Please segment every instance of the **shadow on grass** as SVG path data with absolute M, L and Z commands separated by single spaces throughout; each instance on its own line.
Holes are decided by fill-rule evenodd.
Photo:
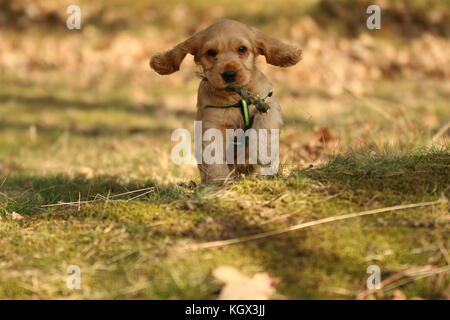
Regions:
M 116 99 L 90 102 L 79 99 L 63 99 L 48 95 L 50 96 L 28 97 L 23 95 L 5 94 L 0 94 L 0 105 L 6 103 L 16 103 L 27 106 L 31 108 L 41 108 L 38 110 L 51 109 L 55 109 L 59 110 L 69 108 L 75 108 L 78 110 L 95 111 L 93 110 L 112 111 L 124 111 L 133 114 L 168 116 L 173 116 L 179 118 L 195 119 L 195 110 L 170 110 L 161 106 L 150 104 L 144 104 L 134 103 L 125 99 Z
M 7 210 L 11 212 L 15 211 L 27 214 L 37 214 L 43 210 L 42 205 L 55 204 L 62 202 L 90 201 L 96 199 L 103 201 L 107 198 L 111 198 L 126 200 L 143 193 L 149 188 L 153 188 L 153 191 L 138 199 L 141 201 L 148 201 L 166 204 L 178 199 L 184 195 L 183 188 L 173 185 L 162 186 L 157 184 L 152 181 L 133 181 L 126 183 L 120 182 L 117 178 L 109 176 L 98 176 L 91 179 L 87 179 L 83 176 L 77 176 L 72 178 L 65 175 L 47 176 L 26 176 L 21 175 L 6 178 L 0 190 L 7 196 L 8 202 Z M 120 197 L 116 197 L 118 194 L 129 193 Z M 71 206 L 58 208 L 62 210 Z M 146 189 L 141 192 L 136 190 Z M 9 193 L 14 196 L 8 197 Z
M 115 178 L 105 176 L 87 180 L 81 177 L 70 178 L 65 176 L 53 177 L 10 177 L 1 188 L 8 193 L 18 192 L 30 202 L 12 201 L 10 210 L 16 209 L 19 213 L 26 208 L 35 208 L 29 214 L 39 214 L 39 205 L 66 201 L 77 201 L 81 195 L 82 200 L 91 199 L 99 194 L 112 196 L 116 194 L 143 188 L 155 187 L 155 191 L 139 200 L 168 205 L 178 211 L 183 219 L 195 218 L 199 221 L 186 228 L 170 229 L 160 228 L 154 233 L 155 237 L 182 240 L 188 238 L 197 242 L 221 240 L 266 232 L 274 227 L 250 223 L 246 213 L 238 208 L 230 210 L 216 199 L 203 200 L 203 195 L 210 194 L 203 186 L 192 189 L 186 186 L 170 185 L 159 185 L 151 181 L 141 181 L 122 183 Z M 359 201 L 361 189 L 366 192 L 365 199 L 379 193 L 390 193 L 388 197 L 380 199 L 377 206 L 394 205 L 390 202 L 414 201 L 419 202 L 438 198 L 443 193 L 448 195 L 450 188 L 450 155 L 447 151 L 407 156 L 370 156 L 370 154 L 354 154 L 343 157 L 338 157 L 323 168 L 299 171 L 284 179 L 288 180 L 301 178 L 319 182 L 328 187 L 332 186 L 350 193 L 354 199 L 349 201 Z M 344 229 L 335 230 L 331 234 L 308 230 L 293 232 L 257 241 L 246 242 L 240 245 L 239 252 L 242 257 L 253 257 L 270 275 L 284 279 L 279 290 L 287 296 L 306 299 L 327 298 L 336 298 L 336 295 L 325 293 L 323 289 L 325 278 L 333 276 L 349 279 L 351 285 L 363 288 L 368 264 L 363 258 L 357 259 L 345 253 L 349 248 L 339 247 L 334 244 L 332 238 L 340 235 Z M 425 239 L 429 230 L 425 227 L 410 229 L 394 235 L 371 225 L 366 225 L 364 229 L 373 234 L 382 234 L 386 243 L 395 243 L 399 241 L 410 241 L 412 235 L 416 242 L 421 235 Z M 370 246 L 371 236 L 361 231 L 362 239 L 351 239 L 349 245 L 365 247 Z M 216 228 L 211 228 L 210 223 L 206 221 L 207 217 L 213 217 Z M 196 212 L 201 212 L 203 219 L 192 214 Z M 220 249 L 213 249 L 216 255 L 220 256 Z M 175 206 L 171 205 L 178 200 L 182 200 Z M 361 203 L 353 203 L 357 208 Z M 193 204 L 188 202 L 194 200 Z
M 302 171 L 294 174 L 306 176 L 311 179 L 356 191 L 363 190 L 374 192 L 390 192 L 405 197 L 435 196 L 439 197 L 443 194 L 450 197 L 450 149 L 443 149 L 423 153 L 408 155 L 396 155 L 389 152 L 383 154 L 375 153 L 366 150 L 362 151 L 356 151 L 344 156 L 338 156 L 327 165 L 319 169 Z
M 435 224 L 417 223 L 416 216 L 398 216 L 394 215 L 389 217 L 389 228 L 375 216 L 366 218 L 363 225 L 353 220 L 344 224 L 303 230 L 240 244 L 243 255 L 253 256 L 261 263 L 263 270 L 274 276 L 283 279 L 280 290 L 289 296 L 304 299 L 335 298 L 340 296 L 326 290 L 343 279 L 353 288 L 365 289 L 366 269 L 370 262 L 366 260 L 367 249 L 388 246 L 394 249 L 396 256 L 408 255 L 411 243 L 421 246 L 433 246 L 434 242 L 448 231 L 448 223 Z M 338 157 L 323 168 L 296 172 L 286 179 L 307 179 L 318 182 L 327 189 L 334 189 L 331 199 L 343 190 L 343 194 L 340 200 L 355 208 L 349 212 L 343 212 L 337 207 L 330 206 L 332 212 L 317 211 L 329 216 L 331 212 L 336 215 L 407 203 L 413 203 L 436 200 L 443 196 L 450 197 L 450 153 L 445 150 L 413 155 L 398 155 L 386 154 L 375 156 L 363 151 L 344 156 Z M 275 227 L 249 224 L 245 215 L 226 210 L 214 219 L 221 225 L 221 231 L 211 237 L 210 233 L 200 234 L 198 230 L 195 239 L 202 242 L 209 241 L 222 240 L 267 232 Z M 427 260 L 410 254 L 403 263 L 412 265 L 425 264 Z M 421 211 L 415 212 L 425 219 L 433 222 L 435 218 L 428 207 Z M 441 287 L 436 285 L 428 298 L 439 299 Z M 415 289 L 423 293 L 431 290 L 425 284 L 423 289 Z M 351 249 L 357 249 L 358 254 L 348 254 Z M 384 269 L 384 276 L 389 275 L 392 270 Z M 335 240 L 336 236 L 346 240 Z M 323 200 L 330 203 L 335 200 Z M 327 283 L 331 278 L 334 283 Z
M 67 132 L 72 135 L 84 137 L 90 137 L 113 136 L 123 134 L 147 134 L 151 137 L 157 137 L 162 135 L 169 136 L 173 132 L 173 128 L 166 127 L 162 125 L 155 127 L 142 127 L 132 126 L 125 128 L 117 128 L 113 126 L 97 125 L 90 127 L 81 127 L 74 124 L 67 127 L 55 125 L 44 125 L 38 124 L 34 126 L 37 132 L 52 136 L 57 136 L 65 132 Z M 0 130 L 18 130 L 27 133 L 30 128 L 30 124 L 20 123 L 16 123 L 0 121 Z
M 0 94 L 0 104 L 13 103 L 23 106 L 30 112 L 41 112 L 55 110 L 59 111 L 71 108 L 78 110 L 91 111 L 103 111 L 107 112 L 122 111 L 131 115 L 136 114 L 149 117 L 165 119 L 169 117 L 176 119 L 195 120 L 195 111 L 189 110 L 173 110 L 160 106 L 145 104 L 138 104 L 125 100 L 115 100 L 88 102 L 80 99 L 76 100 L 61 99 L 53 96 L 28 97 L 22 95 Z M 96 137 L 104 135 L 108 136 L 120 134 L 146 134 L 154 136 L 159 136 L 163 135 L 170 136 L 173 129 L 166 126 L 162 120 L 160 125 L 151 127 L 147 126 L 127 126 L 123 128 L 119 128 L 111 124 L 110 126 L 97 124 L 88 126 L 82 123 L 53 124 L 51 125 L 37 122 L 34 125 L 38 132 L 48 134 L 55 136 L 64 132 L 79 136 Z M 0 130 L 5 130 L 10 129 L 25 132 L 30 128 L 31 123 L 25 123 L 10 121 L 0 120 Z M 63 117 L 62 122 L 68 122 Z M 108 117 L 107 113 L 104 117 Z

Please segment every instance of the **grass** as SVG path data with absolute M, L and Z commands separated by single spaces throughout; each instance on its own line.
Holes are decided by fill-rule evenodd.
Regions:
M 158 109 L 152 105 L 137 106 L 127 90 L 99 95 L 68 90 L 64 82 L 33 85 L 9 79 L 0 91 L 2 103 L 1 142 L 0 236 L 0 298 L 175 299 L 214 299 L 222 286 L 211 277 L 212 269 L 222 264 L 231 265 L 248 274 L 265 271 L 281 280 L 276 298 L 355 298 L 357 293 L 365 289 L 366 268 L 373 263 L 380 266 L 383 278 L 412 266 L 430 264 L 441 266 L 447 264 L 439 246 L 449 247 L 449 207 L 445 204 L 336 222 L 265 239 L 217 249 L 190 251 L 183 249 L 189 244 L 233 238 L 282 228 L 301 222 L 382 207 L 442 199 L 450 195 L 450 156 L 448 147 L 421 148 L 436 130 L 420 125 L 424 115 L 448 116 L 440 83 L 427 83 L 428 93 L 435 103 L 427 104 L 421 92 L 411 90 L 407 99 L 386 89 L 391 84 L 379 83 L 373 97 L 363 101 L 392 101 L 390 111 L 398 120 L 387 123 L 384 115 L 356 99 L 342 98 L 343 107 L 314 115 L 314 123 L 329 128 L 338 138 L 338 148 L 328 150 L 324 145 L 318 162 L 312 155 L 309 161 L 314 167 L 292 165 L 299 160 L 295 152 L 285 157 L 283 174 L 273 178 L 241 180 L 220 189 L 194 185 L 189 180 L 199 181 L 194 166 L 177 167 L 168 159 L 170 130 L 181 125 L 189 127 L 193 119 L 190 109 L 182 114 L 166 110 L 164 125 L 157 119 Z M 287 89 L 281 98 L 285 100 L 286 125 L 281 144 L 291 144 L 290 152 L 300 149 L 314 136 L 312 123 L 301 119 Z M 450 283 L 449 274 L 414 281 L 401 287 L 407 297 L 440 298 Z M 66 289 L 67 267 L 74 264 L 80 266 L 82 274 L 82 290 Z M 331 98 L 306 91 L 304 113 L 315 112 L 316 105 Z M 372 145 L 350 143 L 365 122 L 372 128 L 364 134 L 374 139 Z M 397 145 L 382 145 L 399 132 L 407 132 L 406 139 L 413 135 L 418 143 L 412 144 L 400 138 Z M 80 200 L 98 200 L 79 206 L 43 206 L 60 202 L 75 202 Z M 396 81 L 397 88 L 416 86 L 407 81 Z M 11 220 L 10 212 L 17 212 L 25 217 L 21 220 Z M 304 137 L 295 133 L 293 145 L 290 130 L 305 130 Z M 343 145 L 353 145 L 353 149 L 334 155 Z M 143 188 L 150 189 L 118 197 L 114 195 Z M 391 291 L 377 293 L 377 298 L 390 298 Z M 49 96 L 45 86 L 56 86 Z
M 395 52 L 411 53 L 409 38 L 403 34 L 410 26 L 395 20 L 401 9 L 389 6 L 382 35 L 371 42 L 353 37 L 351 30 L 366 32 L 357 15 L 350 19 L 342 18 L 354 5 L 347 0 L 337 7 L 329 1 L 239 3 L 223 0 L 213 6 L 192 0 L 185 6 L 178 0 L 159 2 L 137 1 L 131 6 L 108 0 L 108 6 L 96 5 L 83 12 L 83 32 L 49 29 L 38 21 L 22 19 L 23 28 L 36 24 L 37 28 L 4 30 L 8 49 L 0 66 L 0 299 L 217 299 L 222 285 L 211 276 L 215 267 L 228 264 L 249 275 L 264 271 L 280 279 L 274 299 L 353 299 L 366 289 L 367 266 L 379 265 L 383 279 L 418 266 L 444 267 L 449 264 L 450 238 L 450 147 L 447 133 L 442 131 L 450 120 L 450 82 L 447 76 L 432 69 L 445 45 L 445 22 L 418 30 L 412 35 L 426 42 L 425 63 L 413 55 L 407 64 Z M 200 185 L 196 165 L 176 165 L 170 161 L 170 134 L 177 128 L 193 129 L 197 85 L 192 63 L 186 60 L 179 73 L 164 78 L 148 71 L 148 56 L 181 40 L 197 28 L 221 16 L 236 18 L 279 36 L 294 37 L 293 43 L 305 44 L 305 60 L 297 69 L 265 68 L 282 106 L 285 123 L 281 135 L 281 169 L 278 176 L 237 180 L 222 188 Z M 190 245 L 257 234 L 319 219 L 374 209 L 439 200 L 439 204 L 328 223 L 263 239 L 206 250 L 189 250 Z M 368 298 L 391 299 L 398 289 L 408 298 L 440 299 L 448 297 L 449 272 L 403 282 L 394 282 L 392 287 L 372 294 Z M 428 25 L 428 7 L 439 11 L 442 1 L 411 1 L 419 22 Z M 66 285 L 68 266 L 77 264 L 81 269 L 81 290 L 69 290 Z M 350 58 L 366 46 L 379 54 Z M 330 43 L 334 31 L 351 34 Z M 445 0 L 443 14 L 430 19 L 445 19 L 449 3 Z M 308 15 L 317 20 L 317 30 L 312 27 Z M 379 71 L 379 77 L 365 77 L 368 72 Z M 420 40 L 412 50 L 423 50 Z M 13 219 L 13 212 L 19 213 L 24 219 Z M 420 38 L 425 29 L 433 35 Z M 364 0 L 356 3 L 364 8 Z M 152 15 L 157 10 L 165 14 Z
M 342 298 L 329 291 L 336 287 L 348 291 L 347 299 L 364 288 L 365 270 L 371 264 L 379 264 L 385 276 L 413 265 L 428 264 L 431 258 L 438 264 L 445 264 L 437 245 L 441 243 L 448 247 L 449 213 L 447 204 L 333 223 L 254 242 L 217 249 L 194 252 L 183 250 L 184 244 L 230 238 L 281 228 L 299 221 L 309 221 L 329 216 L 404 203 L 435 200 L 449 193 L 449 152 L 436 151 L 432 153 L 399 156 L 378 155 L 370 165 L 363 165 L 367 155 L 353 154 L 346 158 L 339 158 L 319 169 L 295 172 L 290 176 L 276 179 L 248 180 L 233 184 L 221 190 L 207 190 L 203 187 L 192 188 L 176 185 L 160 186 L 148 181 L 140 185 L 126 185 L 102 178 L 90 179 L 59 177 L 8 179 L 3 186 L 2 211 L 19 211 L 26 217 L 22 220 L 12 220 L 3 216 L 1 229 L 2 283 L 0 293 L 3 298 L 149 298 L 153 299 L 184 298 L 215 298 L 219 286 L 210 276 L 212 268 L 225 263 L 250 273 L 264 270 L 282 279 L 278 292 L 284 298 Z M 41 208 L 41 204 L 76 200 L 78 192 L 88 192 L 82 196 L 88 199 L 97 194 L 111 194 L 143 186 L 155 186 L 155 192 L 133 201 L 120 200 L 102 201 L 77 208 Z M 406 295 L 440 299 L 442 291 L 448 287 L 450 279 L 446 276 L 438 282 L 433 279 L 418 280 L 402 288 Z M 69 264 L 80 265 L 82 272 L 82 291 L 70 291 L 65 288 L 66 269 Z M 274 220 L 287 214 L 286 220 Z

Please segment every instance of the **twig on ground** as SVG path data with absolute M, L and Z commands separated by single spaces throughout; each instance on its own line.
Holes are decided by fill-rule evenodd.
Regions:
M 354 213 L 330 217 L 291 226 L 285 229 L 275 230 L 237 238 L 201 243 L 188 246 L 188 249 L 195 249 L 193 250 L 214 248 L 256 240 L 286 233 L 293 231 L 327 223 L 337 221 L 358 217 L 393 211 L 403 210 L 413 208 L 429 206 L 435 205 L 441 203 L 446 200 L 438 200 L 436 201 L 426 202 L 403 205 L 394 206 Z
M 0 183 L 0 188 L 3 187 L 3 186 L 6 182 L 8 178 L 8 176 L 5 176 L 1 184 Z
M 289 196 L 289 194 L 287 193 L 283 193 L 285 194 L 281 194 L 277 196 L 272 199 L 269 200 L 262 204 L 265 206 L 266 206 L 276 201 L 279 201 Z
M 450 256 L 446 248 L 442 242 L 438 242 L 438 246 L 440 251 L 444 258 L 448 266 L 449 265 L 450 267 Z
M 143 196 L 150 193 L 154 192 L 154 188 L 150 190 L 142 193 L 129 199 L 126 199 L 126 203 L 127 202 L 134 200 Z
M 376 292 L 380 292 L 392 290 L 412 281 L 435 275 L 446 272 L 450 272 L 450 266 L 446 266 L 438 268 L 431 265 L 425 265 L 423 266 L 417 266 L 398 272 L 382 281 L 380 289 L 369 289 L 362 292 L 357 295 L 356 298 L 358 300 L 366 299 L 367 297 Z
M 144 188 L 136 190 L 126 192 L 118 194 L 111 196 L 108 195 L 107 197 L 101 196 L 101 198 L 99 199 L 81 201 L 79 196 L 79 200 L 74 202 L 60 202 L 55 204 L 51 204 L 41 205 L 41 207 L 46 207 L 67 206 L 75 206 L 79 207 L 83 204 L 87 204 L 96 202 L 101 201 L 110 201 L 111 198 L 115 198 L 142 191 L 146 191 L 136 196 L 129 199 L 123 199 L 126 201 L 130 201 L 132 200 L 143 196 L 154 191 L 155 187 L 147 187 L 149 188 Z
M 450 128 L 450 121 L 449 121 L 432 137 L 431 141 L 434 142 L 436 141 L 447 132 Z

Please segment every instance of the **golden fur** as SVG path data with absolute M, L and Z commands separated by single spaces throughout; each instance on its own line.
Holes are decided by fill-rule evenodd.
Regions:
M 186 40 L 180 43 L 170 50 L 156 55 L 151 58 L 150 65 L 156 72 L 163 75 L 170 74 L 178 70 L 186 54 L 193 54 L 195 62 L 201 66 L 206 79 L 201 81 L 198 92 L 197 111 L 196 120 L 202 120 L 203 133 L 210 128 L 220 129 L 225 137 L 225 129 L 236 129 L 244 127 L 241 112 L 238 108 L 219 109 L 215 108 L 206 108 L 207 105 L 228 105 L 239 101 L 240 96 L 226 89 L 228 84 L 220 74 L 230 69 L 236 72 L 235 82 L 243 86 L 253 95 L 263 96 L 271 88 L 271 84 L 266 77 L 255 65 L 255 61 L 258 55 L 264 55 L 267 63 L 282 67 L 295 65 L 301 58 L 301 50 L 280 41 L 254 28 L 233 20 L 224 19 L 217 22 L 205 29 L 198 32 Z M 231 173 L 254 172 L 256 166 L 248 165 L 206 164 L 199 164 L 202 182 L 222 181 L 228 178 Z M 253 119 L 251 128 L 258 129 L 279 129 L 282 124 L 280 107 L 275 98 L 271 97 L 266 100 L 271 107 L 268 113 L 260 113 L 251 105 L 250 114 Z M 204 142 L 204 147 L 212 142 Z M 217 54 L 212 56 L 211 51 Z

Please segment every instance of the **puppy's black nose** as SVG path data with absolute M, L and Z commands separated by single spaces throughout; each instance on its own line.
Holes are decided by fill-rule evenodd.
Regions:
M 221 75 L 225 82 L 229 83 L 230 82 L 234 82 L 236 78 L 236 72 L 232 70 L 226 70 L 228 71 L 224 71 Z

